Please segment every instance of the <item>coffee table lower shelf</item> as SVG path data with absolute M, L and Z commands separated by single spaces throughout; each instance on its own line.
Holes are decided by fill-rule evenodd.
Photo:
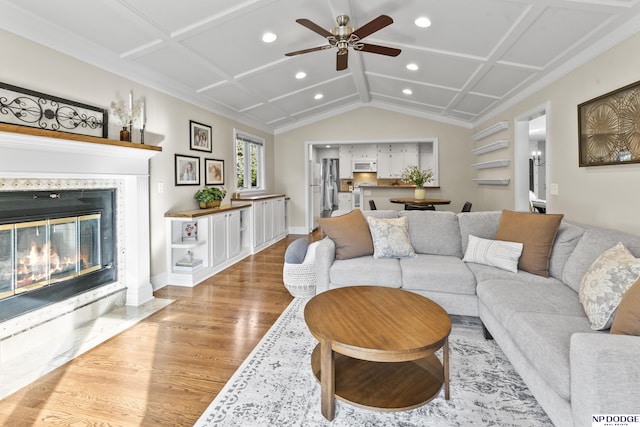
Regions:
M 424 405 L 437 396 L 444 383 L 444 372 L 443 365 L 435 354 L 422 359 L 405 362 L 373 362 L 353 358 L 334 352 L 335 374 L 335 397 L 341 400 L 359 407 L 381 411 L 399 411 L 411 409 Z M 320 357 L 320 344 L 318 344 L 312 354 L 311 366 L 317 381 L 321 380 Z

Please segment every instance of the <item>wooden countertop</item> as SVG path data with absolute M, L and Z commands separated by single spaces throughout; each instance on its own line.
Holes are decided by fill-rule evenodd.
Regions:
M 229 204 L 221 204 L 220 206 L 215 208 L 197 209 L 190 210 L 169 212 L 165 213 L 165 218 L 194 218 L 218 213 L 250 207 L 250 204 L 237 204 L 233 205 Z

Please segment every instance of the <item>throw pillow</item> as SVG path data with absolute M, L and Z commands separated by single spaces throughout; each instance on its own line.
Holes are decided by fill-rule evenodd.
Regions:
M 623 295 L 617 310 L 615 314 L 611 328 L 610 333 L 615 334 L 619 334 L 640 336 L 640 279 L 638 279 Z
M 516 273 L 519 259 L 522 253 L 523 247 L 523 243 L 492 240 L 480 238 L 473 235 L 469 235 L 468 245 L 464 256 L 463 261 L 477 263 L 495 267 Z
M 389 219 L 383 219 L 368 217 L 368 220 L 374 247 L 373 258 L 387 258 L 416 257 L 415 252 L 411 244 L 408 229 L 408 218 L 404 217 Z
M 625 247 L 621 242 L 603 252 L 592 264 L 582 277 L 579 288 L 579 299 L 592 325 L 592 329 L 597 330 L 607 329 L 611 326 L 614 314 L 624 294 L 640 277 L 640 259 L 635 258 Z
M 329 237 L 335 242 L 336 248 L 336 259 L 340 260 L 353 258 L 361 256 L 372 255 L 374 251 L 372 239 L 368 224 L 361 210 L 355 209 L 348 214 L 336 217 L 326 218 L 318 218 L 317 220 L 323 233 Z
M 549 277 L 549 259 L 555 238 L 564 214 L 541 214 L 503 210 L 497 231 L 494 237 L 495 240 L 523 243 L 523 250 L 518 265 L 519 269 L 545 277 Z

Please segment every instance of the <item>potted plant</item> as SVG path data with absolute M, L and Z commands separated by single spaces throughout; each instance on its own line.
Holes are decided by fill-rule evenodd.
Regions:
M 426 189 L 424 189 L 424 184 L 432 181 L 433 173 L 432 169 L 420 170 L 417 166 L 413 165 L 408 165 L 402 172 L 401 176 L 401 180 L 410 182 L 416 185 L 414 196 L 417 199 L 425 199 L 426 195 Z
M 194 199 L 198 201 L 200 208 L 209 208 L 216 207 L 220 206 L 221 202 L 226 195 L 226 191 L 224 188 L 210 187 L 203 187 L 194 194 Z

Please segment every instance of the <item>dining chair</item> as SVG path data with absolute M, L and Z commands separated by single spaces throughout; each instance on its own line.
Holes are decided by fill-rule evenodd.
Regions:
M 466 201 L 463 206 L 461 212 L 469 212 L 471 211 L 472 203 L 468 201 Z
M 369 200 L 369 205 L 371 210 L 377 210 L 376 204 L 375 204 L 374 200 Z

